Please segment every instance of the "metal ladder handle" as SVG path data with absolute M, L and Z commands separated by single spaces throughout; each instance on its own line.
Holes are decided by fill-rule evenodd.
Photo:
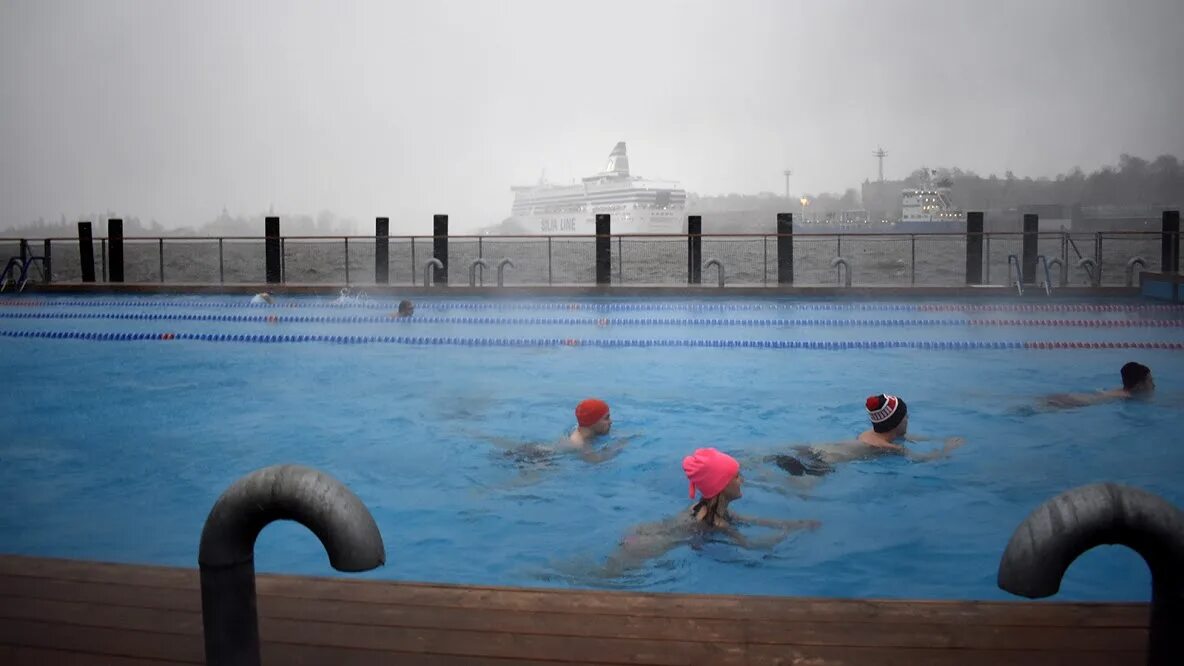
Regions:
M 479 266 L 482 267 L 482 279 L 484 275 L 484 271 L 490 268 L 489 264 L 482 258 L 478 258 L 471 263 L 469 269 L 469 287 L 476 287 L 476 273 Z
M 1146 267 L 1146 261 L 1141 257 L 1137 256 L 1132 258 L 1127 262 L 1126 269 L 1126 287 L 1133 287 L 1134 275 L 1134 268 L 1136 264 L 1145 269 Z
M 1052 284 L 1048 260 L 1043 254 L 1037 256 L 1037 260 L 1042 267 L 1043 267 L 1044 281 L 1043 285 L 1046 291 L 1046 295 L 1051 296 L 1052 290 Z
M 497 286 L 500 287 L 504 286 L 504 270 L 507 265 L 511 268 L 515 268 L 514 264 L 510 258 L 503 258 L 499 263 L 497 269 Z
M 844 258 L 840 256 L 833 259 L 832 258 L 831 267 L 836 267 L 836 280 L 838 281 L 843 277 L 845 268 L 845 279 L 843 283 L 845 287 L 851 287 L 852 281 L 851 268 L 848 261 Z
M 443 264 L 440 260 L 433 257 L 426 262 L 423 267 L 423 284 L 425 287 L 430 286 L 434 286 L 432 279 L 433 272 L 432 267 L 443 269 Z
M 714 265 L 718 270 L 718 286 L 722 288 L 725 286 L 725 269 L 723 264 L 716 258 L 710 258 L 703 264 L 704 271 Z
M 1100 286 L 1100 270 L 1096 276 L 1094 272 L 1091 268 L 1097 268 L 1097 264 L 1092 258 L 1084 257 L 1077 262 L 1077 267 L 1085 269 L 1089 277 L 1091 286 L 1095 287 Z
M 1012 269 L 1013 263 L 1015 268 L 1015 285 L 1020 296 L 1023 296 L 1023 282 L 1022 267 L 1018 256 L 1014 254 L 1010 254 L 1008 257 L 1008 279 L 1010 284 L 1012 273 Z

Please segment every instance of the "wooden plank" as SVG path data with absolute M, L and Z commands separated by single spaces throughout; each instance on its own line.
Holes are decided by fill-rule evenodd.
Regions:
M 717 595 L 680 595 L 607 591 L 561 590 L 417 584 L 386 581 L 260 575 L 257 584 L 261 595 L 420 606 L 447 606 L 560 613 L 638 615 L 673 617 L 768 619 L 850 622 L 859 621 L 952 624 L 978 623 L 1005 626 L 1107 626 L 1146 627 L 1150 612 L 1147 603 L 1090 603 L 863 600 Z M 197 571 L 162 567 L 135 567 L 126 565 L 0 556 L 0 574 L 38 576 L 78 580 L 185 588 L 197 586 Z
M 654 641 L 850 646 L 989 649 L 1002 647 L 1023 650 L 1139 650 L 1147 643 L 1147 629 L 1116 628 L 1108 629 L 912 624 L 857 624 L 722 620 L 712 621 L 660 618 L 589 617 L 460 609 L 414 609 L 298 599 L 261 599 L 259 610 L 264 625 L 284 626 L 298 637 L 309 633 L 295 625 L 302 623 L 343 624 L 403 630 L 445 630 L 470 641 L 466 634 L 494 633 L 579 638 L 605 637 Z M 68 595 L 69 589 L 53 590 L 61 598 L 0 596 L 0 617 L 49 621 L 151 631 L 201 634 L 200 607 L 181 611 L 134 605 L 113 605 L 102 600 L 102 594 Z M 300 643 L 300 638 L 275 638 Z
M 808 647 L 782 647 L 758 646 L 749 651 L 749 664 L 753 666 L 842 666 L 862 665 L 891 666 L 1126 666 L 1145 663 L 1144 653 L 1122 652 L 1080 652 L 1068 650 L 1053 653 L 1010 650 L 942 650 L 902 649 L 886 650 L 870 648 L 812 646 Z
M 97 627 L 72 625 L 32 620 L 6 619 L 0 623 L 0 644 L 33 648 L 50 649 L 115 657 L 139 658 L 200 664 L 204 662 L 204 647 L 200 636 L 144 632 Z
M 55 666 L 183 666 L 193 662 L 185 662 L 129 657 L 120 657 L 42 648 L 35 648 L 16 646 L 0 646 L 0 663 L 9 666 L 45 666 L 51 664 Z

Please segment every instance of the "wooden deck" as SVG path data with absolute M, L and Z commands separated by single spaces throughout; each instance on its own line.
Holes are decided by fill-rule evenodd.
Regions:
M 265 664 L 525 665 L 570 664 L 854 665 L 859 664 L 923 665 L 1143 664 L 1149 612 L 1147 604 L 1083 604 L 846 600 L 799 598 L 678 595 L 456 586 L 264 575 L 258 578 L 260 629 Z M 0 664 L 128 665 L 204 663 L 198 570 L 7 556 L 0 556 Z

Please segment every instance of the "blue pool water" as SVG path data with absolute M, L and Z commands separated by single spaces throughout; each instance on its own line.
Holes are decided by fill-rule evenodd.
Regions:
M 996 342 L 1179 343 L 1183 311 L 1146 308 L 1138 301 L 1104 303 L 1129 309 L 959 312 L 886 301 L 568 299 L 423 301 L 413 321 L 382 321 L 383 307 L 347 307 L 313 299 L 290 299 L 294 307 L 248 308 L 229 298 L 100 298 L 31 296 L 0 302 L 0 370 L 9 380 L 9 405 L 0 415 L 0 551 L 23 554 L 193 566 L 203 521 L 216 498 L 233 480 L 259 467 L 288 462 L 314 466 L 342 480 L 370 507 L 386 541 L 388 564 L 367 577 L 502 585 L 606 587 L 664 591 L 870 597 L 1010 599 L 994 585 L 999 557 L 1014 527 L 1040 502 L 1072 486 L 1103 480 L 1134 484 L 1184 505 L 1184 453 L 1177 444 L 1184 352 L 1167 349 L 988 349 L 954 344 Z M 795 444 L 846 439 L 866 427 L 863 399 L 877 391 L 897 393 L 910 404 L 910 430 L 935 439 L 962 435 L 968 442 L 945 460 L 921 464 L 889 459 L 847 464 L 805 494 L 778 492 L 777 470 L 744 470 L 750 481 L 736 510 L 754 515 L 822 520 L 820 530 L 794 535 L 770 552 L 751 552 L 721 543 L 678 548 L 626 577 L 606 580 L 586 575 L 633 525 L 669 516 L 689 506 L 680 459 L 696 447 L 712 445 L 746 459 Z M 591 394 L 612 404 L 615 437 L 633 436 L 621 456 L 598 466 L 565 457 L 523 468 L 490 440 L 547 441 L 572 427 L 574 404 Z M 1136 554 L 1108 547 L 1086 554 L 1069 570 L 1059 598 L 1081 600 L 1147 599 L 1150 575 Z M 1112 387 L 1128 359 L 1152 366 L 1159 387 L 1155 399 L 1054 413 L 1027 410 L 1039 394 Z M 317 574 L 331 572 L 313 535 L 287 522 L 265 529 L 256 549 L 259 570 Z M 170 340 L 98 340 L 16 336 L 29 334 L 330 335 L 359 344 Z M 858 342 L 846 350 L 754 348 L 743 342 Z M 596 341 L 663 342 L 686 340 L 722 341 L 721 347 L 596 346 Z M 879 342 L 950 343 L 952 349 L 876 348 Z M 463 341 L 497 339 L 514 343 L 486 349 Z

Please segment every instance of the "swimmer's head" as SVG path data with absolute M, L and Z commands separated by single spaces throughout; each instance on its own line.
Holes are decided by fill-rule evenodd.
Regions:
M 719 496 L 730 501 L 741 497 L 743 480 L 740 474 L 740 465 L 734 458 L 713 448 L 701 448 L 683 459 L 683 468 L 690 484 L 689 495 L 693 499 L 697 490 L 705 500 Z
M 274 299 L 271 294 L 266 292 L 263 292 L 256 295 L 261 300 L 269 304 L 274 304 Z
M 409 300 L 403 299 L 398 306 L 398 316 L 404 317 L 413 315 L 414 311 L 414 304 Z
M 578 425 L 583 428 L 589 428 L 596 434 L 601 435 L 606 434 L 611 430 L 612 421 L 609 406 L 604 401 L 594 398 L 589 398 L 580 402 L 575 409 L 575 413 Z
M 885 394 L 880 394 L 867 397 L 866 408 L 874 431 L 881 434 L 891 433 L 898 437 L 906 434 L 908 421 L 907 406 L 901 398 Z
M 1123 389 L 1132 393 L 1144 393 L 1153 391 L 1155 387 L 1154 381 L 1149 367 L 1135 362 L 1128 362 L 1121 369 L 1121 374 L 1123 385 Z

